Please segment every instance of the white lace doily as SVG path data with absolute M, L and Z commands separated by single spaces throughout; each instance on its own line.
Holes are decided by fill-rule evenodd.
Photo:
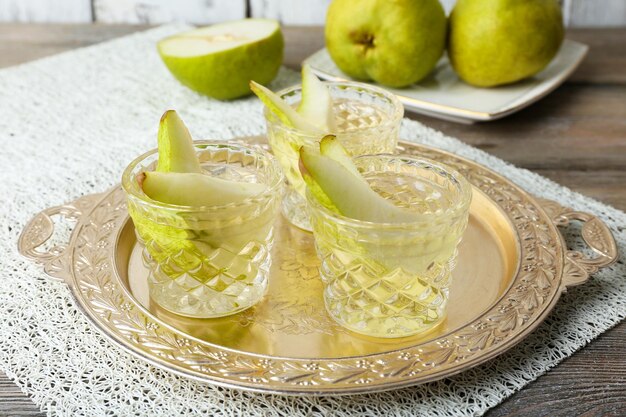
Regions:
M 137 155 L 155 146 L 158 120 L 165 109 L 177 108 L 196 138 L 226 138 L 264 133 L 261 102 L 253 98 L 229 102 L 213 101 L 189 91 L 171 77 L 155 52 L 155 41 L 185 27 L 172 25 L 0 71 L 0 190 L 0 367 L 49 415 L 76 416 L 170 416 L 179 415 L 250 416 L 369 415 L 402 416 L 426 414 L 434 416 L 479 415 L 515 392 L 626 316 L 626 268 L 622 261 L 594 275 L 585 285 L 568 290 L 546 321 L 522 343 L 494 360 L 449 379 L 399 391 L 349 397 L 303 398 L 253 394 L 201 384 L 160 370 L 129 355 L 100 336 L 74 306 L 66 285 L 48 280 L 40 268 L 23 259 L 16 251 L 17 238 L 25 223 L 39 210 L 75 199 L 81 195 L 104 191 L 119 182 L 123 168 Z M 622 253 L 626 247 L 626 214 L 571 191 L 533 173 L 518 168 L 413 121 L 405 120 L 400 137 L 448 150 L 491 167 L 534 194 L 555 200 L 576 209 L 597 214 L 611 227 Z M 283 70 L 272 89 L 295 83 L 299 78 L 292 71 Z

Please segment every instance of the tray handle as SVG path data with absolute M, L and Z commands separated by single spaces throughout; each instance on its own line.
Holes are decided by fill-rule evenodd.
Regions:
M 597 217 L 591 214 L 566 208 L 551 200 L 539 199 L 542 206 L 557 226 L 566 226 L 573 220 L 582 221 L 581 236 L 585 244 L 597 255 L 590 258 L 585 256 L 582 252 L 573 250 L 566 252 L 566 262 L 563 280 L 564 287 L 570 287 L 584 283 L 590 275 L 602 268 L 610 265 L 616 261 L 618 257 L 617 246 L 613 234 L 605 223 Z
M 20 254 L 38 264 L 43 265 L 45 273 L 58 281 L 66 281 L 69 277 L 69 260 L 67 250 L 69 242 L 55 245 L 46 250 L 38 249 L 51 238 L 54 232 L 55 224 L 52 216 L 61 215 L 70 220 L 76 221 L 101 198 L 102 194 L 92 194 L 76 199 L 70 203 L 45 209 L 34 216 L 25 226 L 18 239 L 18 250 Z

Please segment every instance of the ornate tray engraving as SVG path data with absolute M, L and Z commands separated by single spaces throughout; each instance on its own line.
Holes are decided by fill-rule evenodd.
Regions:
M 600 220 L 589 214 L 572 211 L 544 199 L 539 203 L 507 180 L 480 165 L 441 151 L 403 142 L 401 152 L 425 156 L 448 164 L 456 168 L 506 216 L 516 237 L 519 253 L 517 273 L 494 305 L 480 315 L 469 318 L 466 324 L 450 332 L 372 354 L 343 357 L 288 357 L 242 351 L 206 341 L 178 330 L 176 326 L 157 317 L 134 299 L 119 276 L 120 256 L 121 234 L 128 220 L 123 192 L 118 187 L 106 193 L 83 197 L 70 204 L 45 210 L 33 218 L 25 228 L 19 240 L 19 250 L 26 257 L 42 264 L 49 275 L 64 279 L 72 289 L 78 303 L 99 329 L 114 342 L 140 357 L 168 370 L 196 379 L 226 386 L 258 391 L 288 394 L 336 394 L 379 391 L 439 379 L 483 362 L 513 346 L 534 329 L 551 310 L 566 287 L 583 283 L 592 273 L 616 260 L 617 249 L 610 231 Z M 220 330 L 262 328 L 266 335 L 286 334 L 298 338 L 313 334 L 349 333 L 338 326 L 314 305 L 279 296 L 271 300 L 270 314 L 261 315 L 252 309 L 226 320 Z M 295 245 L 285 247 L 276 261 L 282 274 L 294 288 L 318 286 L 316 265 L 295 249 Z M 590 260 L 577 251 L 567 251 L 555 225 L 563 225 L 572 220 L 583 221 L 582 238 L 598 256 Z M 55 225 L 50 216 L 59 214 L 78 221 L 68 246 L 54 248 L 47 252 L 37 250 L 52 234 Z M 307 239 L 299 235 L 289 239 Z

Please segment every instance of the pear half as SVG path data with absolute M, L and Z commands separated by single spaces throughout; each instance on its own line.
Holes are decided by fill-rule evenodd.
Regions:
M 192 138 L 186 126 L 175 110 L 168 110 L 163 115 L 160 121 L 158 136 L 158 141 L 159 157 L 156 170 L 160 172 L 201 173 L 201 168 L 193 145 Z
M 163 61 L 172 74 L 184 85 L 198 92 L 217 99 L 224 100 L 235 98 L 250 94 L 249 81 L 254 80 L 262 84 L 266 84 L 273 80 L 279 70 L 283 57 L 284 42 L 279 23 L 271 19 L 243 19 L 214 25 L 178 34 L 161 40 L 156 47 Z
M 417 214 L 397 206 L 374 191 L 360 173 L 349 157 L 345 159 L 346 151 L 341 152 L 337 149 L 342 146 L 334 139 L 322 139 L 326 144 L 319 154 L 308 148 L 304 147 L 300 148 L 300 170 L 303 177 L 315 197 L 322 205 L 347 217 L 358 220 L 381 223 L 402 223 L 411 222 L 417 220 Z

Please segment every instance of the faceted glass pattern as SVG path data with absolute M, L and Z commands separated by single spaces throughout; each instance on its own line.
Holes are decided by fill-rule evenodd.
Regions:
M 324 299 L 329 314 L 341 325 L 356 332 L 376 337 L 403 337 L 430 330 L 445 318 L 452 270 L 455 266 L 458 244 L 467 225 L 471 193 L 471 186 L 460 174 L 445 166 L 432 161 L 401 156 L 379 155 L 357 157 L 355 162 L 374 190 L 397 205 L 416 211 L 419 215 L 414 222 L 398 224 L 365 222 L 347 218 L 322 207 L 311 194 L 307 193 L 311 221 L 321 265 L 320 273 L 325 286 Z
M 336 131 L 326 133 L 335 135 L 352 156 L 394 152 L 398 141 L 400 123 L 403 115 L 403 106 L 394 95 L 382 89 L 365 84 L 349 82 L 327 82 L 333 101 Z M 304 145 L 313 145 L 321 139 L 321 135 L 308 133 L 288 126 L 278 119 L 270 110 L 265 109 L 268 134 L 268 140 L 274 154 L 282 166 L 289 185 L 282 206 L 283 214 L 293 224 L 305 230 L 311 230 L 306 208 L 305 185 L 298 168 L 299 148 Z M 301 85 L 283 90 L 277 94 L 295 108 L 301 100 Z
M 143 246 L 143 259 L 150 272 L 148 280 L 151 300 L 170 311 L 185 316 L 208 318 L 233 314 L 252 306 L 262 298 L 266 290 L 271 260 L 270 254 L 273 241 L 273 225 L 279 209 L 283 179 L 280 167 L 274 158 L 264 151 L 237 145 L 213 142 L 195 142 L 202 167 L 210 175 L 229 180 L 264 183 L 268 186 L 265 192 L 242 202 L 218 206 L 192 207 L 163 204 L 150 199 L 139 189 L 135 177 L 141 172 L 152 169 L 158 156 L 154 151 L 136 160 L 125 172 L 123 183 L 128 195 L 128 209 L 134 223 L 139 243 Z

